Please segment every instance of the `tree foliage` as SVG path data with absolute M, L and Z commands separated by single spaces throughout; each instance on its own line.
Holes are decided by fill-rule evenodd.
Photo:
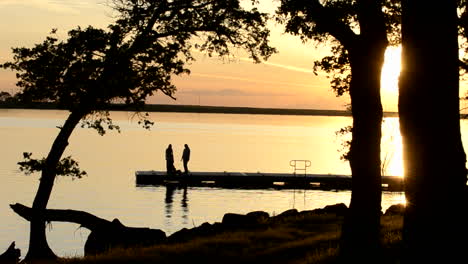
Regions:
M 349 25 L 354 32 L 359 29 L 356 16 L 355 1 L 325 1 L 322 6 L 316 1 L 312 1 L 308 3 L 304 1 L 291 1 L 283 0 L 277 12 L 277 21 L 285 26 L 285 32 L 300 37 L 303 42 L 313 41 L 318 45 L 328 45 L 332 55 L 325 56 L 320 60 L 314 62 L 314 73 L 317 75 L 321 70 L 327 74 L 327 78 L 331 78 L 331 87 L 337 96 L 341 96 L 349 91 L 350 77 L 350 70 L 348 54 L 346 49 L 341 41 L 333 36 L 329 27 L 330 21 L 341 21 L 344 26 Z M 321 17 L 328 17 L 329 21 L 318 20 L 316 15 L 317 11 L 312 8 L 320 10 L 319 12 L 323 12 Z
M 458 3 L 458 11 L 459 15 L 458 26 L 458 31 L 460 42 L 460 48 L 462 52 L 462 54 L 466 54 L 462 57 L 460 61 L 461 74 L 464 75 L 468 70 L 468 57 L 465 55 L 468 54 L 468 1 L 464 0 L 459 0 Z
M 86 171 L 79 170 L 79 163 L 71 158 L 71 155 L 61 159 L 57 165 L 57 169 L 56 174 L 59 176 L 70 176 L 75 179 L 76 178 L 81 178 L 87 175 Z M 24 161 L 18 162 L 19 167 L 20 171 L 24 172 L 27 175 L 29 175 L 36 172 L 40 172 L 44 169 L 45 165 L 45 158 L 39 159 L 31 159 L 32 153 L 24 152 L 23 155 Z
M 13 48 L 13 62 L 4 63 L 1 67 L 17 71 L 17 86 L 21 88 L 19 96 L 22 101 L 56 102 L 60 108 L 73 111 L 78 109 L 88 114 L 102 113 L 111 103 L 122 102 L 130 106 L 142 106 L 146 98 L 159 91 L 173 98 L 176 90 L 171 81 L 174 75 L 189 74 L 186 64 L 194 60 L 192 53 L 195 48 L 213 55 L 227 56 L 232 54 L 230 48 L 235 47 L 247 50 L 254 61 L 259 62 L 261 58 L 267 58 L 276 51 L 268 44 L 269 30 L 264 26 L 268 15 L 258 12 L 255 8 L 250 11 L 243 10 L 237 0 L 223 1 L 209 1 L 205 0 L 191 1 L 184 0 L 172 1 L 149 1 L 115 0 L 115 9 L 120 13 L 120 18 L 106 29 L 97 29 L 91 26 L 83 29 L 79 27 L 68 32 L 68 40 L 58 40 L 55 28 L 45 40 L 31 48 Z M 107 120 L 105 114 L 103 119 L 98 119 L 93 122 Z
M 278 9 L 276 18 L 278 22 L 285 25 L 285 32 L 300 37 L 303 42 L 311 41 L 318 45 L 328 46 L 330 54 L 325 56 L 321 59 L 314 62 L 313 70 L 316 75 L 323 71 L 330 80 L 331 88 L 338 97 L 348 93 L 351 80 L 351 69 L 348 52 L 350 46 L 347 34 L 360 34 L 360 24 L 358 18 L 358 12 L 359 8 L 356 0 L 351 1 L 343 0 L 328 0 L 323 2 L 298 0 L 294 1 L 286 0 L 282 0 L 280 8 Z M 385 17 L 387 37 L 390 45 L 397 45 L 401 42 L 400 33 L 400 28 L 401 6 L 399 0 L 384 0 L 383 3 L 383 13 Z M 340 21 L 337 27 L 335 21 Z M 346 30 L 349 33 L 343 34 Z M 317 13 L 322 13 L 318 17 Z

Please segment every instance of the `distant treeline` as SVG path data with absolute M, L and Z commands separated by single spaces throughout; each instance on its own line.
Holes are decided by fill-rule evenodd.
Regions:
M 156 104 L 148 104 L 140 111 L 155 112 L 169 112 L 192 113 L 213 113 L 236 114 L 254 114 L 277 115 L 299 115 L 322 116 L 351 116 L 351 112 L 346 110 L 332 110 L 310 109 L 297 109 L 275 108 L 265 108 L 243 107 L 208 106 L 190 105 L 178 105 Z M 55 103 L 32 103 L 26 104 L 22 103 L 0 102 L 0 108 L 13 109 L 60 109 Z M 122 104 L 114 104 L 107 110 L 116 111 L 133 111 L 137 110 L 128 107 Z M 385 112 L 383 116 L 390 117 L 394 117 L 398 116 L 398 113 L 394 112 Z

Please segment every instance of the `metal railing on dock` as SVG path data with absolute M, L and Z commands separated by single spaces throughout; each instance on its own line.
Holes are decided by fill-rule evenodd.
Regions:
M 311 166 L 311 164 L 310 160 L 291 160 L 290 162 L 290 166 L 293 167 L 294 171 L 293 170 L 294 175 L 297 175 L 297 171 L 304 171 L 304 176 L 306 176 L 307 172 L 307 168 Z

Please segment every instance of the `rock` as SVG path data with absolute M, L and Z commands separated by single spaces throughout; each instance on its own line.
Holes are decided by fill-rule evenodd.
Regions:
M 337 203 L 339 204 L 329 205 L 328 205 L 323 208 L 315 209 L 311 211 L 312 213 L 319 214 L 334 214 L 337 216 L 345 216 L 348 210 L 348 207 L 343 203 Z
M 269 214 L 265 212 L 261 211 L 255 211 L 249 213 L 245 215 L 233 213 L 227 213 L 223 216 L 222 223 L 223 227 L 230 230 L 235 229 L 246 228 L 259 227 L 263 224 L 267 222 L 269 218 Z
M 334 214 L 338 216 L 345 216 L 348 210 L 348 207 L 343 203 L 337 203 L 339 204 L 332 205 L 328 205 L 323 208 L 323 211 L 326 213 L 330 214 Z
M 282 217 L 297 216 L 299 213 L 297 209 L 291 209 L 287 210 L 283 212 L 276 216 L 278 217 Z
M 4 253 L 0 255 L 0 263 L 10 264 L 17 263 L 18 263 L 21 255 L 21 253 L 20 249 L 15 248 L 15 242 L 13 241 L 8 248 Z
M 120 247 L 124 248 L 140 246 L 150 246 L 166 241 L 166 234 L 162 231 L 158 229 L 125 227 L 118 219 L 114 219 L 111 224 L 91 232 L 85 244 L 84 250 L 85 256 L 103 253 L 113 248 Z
M 246 215 L 251 221 L 256 223 L 259 224 L 267 222 L 269 218 L 270 217 L 268 213 L 263 211 L 252 211 L 254 212 L 250 212 Z
M 222 232 L 235 230 L 242 229 L 261 228 L 268 222 L 269 218 L 269 214 L 265 212 L 261 211 L 256 211 L 248 213 L 247 215 L 233 213 L 227 213 L 224 215 L 221 223 L 213 223 L 215 224 L 203 223 L 202 225 L 190 229 L 184 228 L 174 233 L 168 237 L 168 242 L 175 243 L 175 242 L 179 243 L 187 241 L 193 239 L 222 233 Z
M 385 211 L 384 215 L 386 216 L 393 215 L 403 215 L 405 211 L 405 205 L 403 204 L 394 204 L 396 205 L 392 205 Z
M 181 242 L 185 240 L 192 235 L 193 229 L 192 229 L 183 228 L 178 231 L 174 232 L 173 234 L 168 237 L 168 242 Z
M 223 216 L 222 223 L 223 225 L 228 228 L 238 228 L 245 227 L 247 226 L 255 223 L 253 220 L 254 218 L 249 217 L 245 215 L 233 213 L 227 213 Z
M 218 223 L 210 224 L 206 222 L 201 225 L 201 226 L 190 229 L 184 228 L 174 233 L 170 236 L 167 238 L 168 242 L 173 243 L 180 243 L 188 241 L 197 238 L 204 237 L 221 233 L 221 232 L 225 231 L 225 229 L 221 223 Z

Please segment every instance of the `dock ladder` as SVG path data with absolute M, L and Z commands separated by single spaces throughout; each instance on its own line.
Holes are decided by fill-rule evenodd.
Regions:
M 297 175 L 297 171 L 304 171 L 304 176 L 306 176 L 306 174 L 307 168 L 311 166 L 311 164 L 310 160 L 291 160 L 290 162 L 290 166 L 293 167 L 294 171 L 294 175 Z

